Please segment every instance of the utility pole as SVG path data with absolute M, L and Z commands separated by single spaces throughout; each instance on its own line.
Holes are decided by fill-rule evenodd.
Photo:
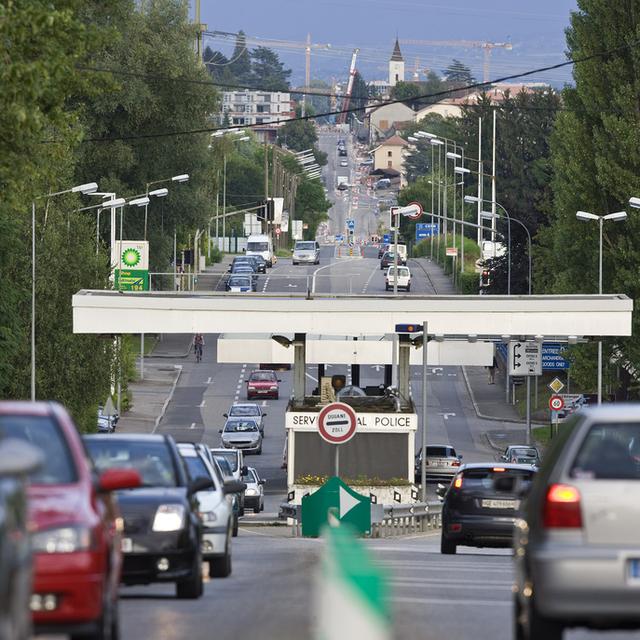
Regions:
M 267 215 L 268 211 L 269 185 L 269 160 L 268 156 L 269 150 L 267 138 L 267 134 L 265 131 L 264 152 L 264 190 L 265 204 L 264 217 L 266 228 L 266 234 L 272 237 L 272 228 L 270 228 L 268 217 Z
M 311 52 L 311 37 L 308 32 L 307 37 L 305 51 L 305 84 L 304 88 L 305 92 L 303 96 L 301 108 L 301 114 L 303 118 L 306 114 L 306 100 L 307 98 L 306 91 L 308 91 L 310 86 L 310 74 Z

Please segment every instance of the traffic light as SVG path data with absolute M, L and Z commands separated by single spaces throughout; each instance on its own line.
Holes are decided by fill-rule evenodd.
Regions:
M 268 199 L 265 204 L 265 220 L 272 222 L 274 221 L 274 203 L 273 199 Z
M 389 225 L 389 229 L 392 230 L 399 228 L 399 216 L 398 211 L 399 207 L 390 207 L 389 213 L 390 213 Z
M 483 269 L 483 270 L 481 274 L 481 280 L 480 284 L 481 288 L 485 288 L 491 285 L 491 270 L 489 269 Z

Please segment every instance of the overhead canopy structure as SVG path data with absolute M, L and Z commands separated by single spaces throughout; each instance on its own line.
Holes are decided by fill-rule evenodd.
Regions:
M 73 298 L 74 333 L 107 334 L 130 333 L 274 333 L 291 332 L 322 335 L 382 335 L 395 332 L 395 325 L 427 321 L 430 335 L 450 335 L 590 337 L 631 335 L 633 301 L 623 294 L 548 296 L 392 296 L 316 294 L 310 299 L 302 295 L 264 294 L 232 294 L 201 292 L 159 292 L 139 293 L 81 290 Z

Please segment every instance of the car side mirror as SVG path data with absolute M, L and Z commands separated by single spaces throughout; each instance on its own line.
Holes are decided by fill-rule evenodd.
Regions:
M 224 432 L 222 431 L 224 430 L 220 429 L 217 431 L 221 434 Z
M 447 486 L 441 483 L 438 483 L 436 489 L 436 494 L 441 498 L 443 498 L 447 490 Z
M 242 251 L 245 252 L 246 252 L 246 248 L 242 248 Z
M 268 414 L 267 413 L 263 413 L 262 416 L 262 417 L 266 417 Z
M 262 479 L 260 480 L 259 480 L 258 484 L 263 485 L 267 484 L 266 483 L 266 480 Z
M 224 418 L 225 417 L 228 417 L 228 414 L 227 413 L 223 413 Z
M 246 465 L 241 468 L 241 475 L 244 476 L 248 475 L 248 468 Z
M 234 480 L 231 480 L 224 483 L 222 488 L 225 495 L 232 494 L 241 493 L 245 491 L 246 487 L 246 483 Z
M 282 380 L 278 378 L 277 381 L 278 382 L 282 382 Z
M 133 469 L 107 469 L 98 477 L 98 490 L 105 493 L 114 491 L 139 488 L 142 483 L 139 472 Z
M 214 488 L 213 481 L 209 478 L 201 476 L 194 479 L 189 485 L 189 493 L 193 494 L 202 491 L 208 490 Z

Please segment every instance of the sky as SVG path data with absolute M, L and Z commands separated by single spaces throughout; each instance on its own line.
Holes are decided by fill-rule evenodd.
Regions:
M 344 80 L 347 76 L 352 49 L 360 48 L 357 66 L 367 81 L 386 78 L 388 62 L 396 35 L 402 40 L 468 40 L 512 43 L 512 50 L 493 49 L 490 79 L 561 62 L 566 59 L 564 30 L 569 24 L 570 12 L 577 9 L 577 0 L 412 0 L 279 0 L 269 3 L 262 0 L 245 0 L 241 3 L 201 0 L 202 20 L 210 31 L 236 32 L 241 29 L 251 38 L 285 41 L 285 44 L 265 43 L 276 51 L 292 72 L 292 84 L 302 84 L 304 77 L 304 48 L 295 46 L 304 42 L 310 33 L 313 45 L 311 78 Z M 416 68 L 423 79 L 425 70 L 430 69 L 440 73 L 454 57 L 469 65 L 478 77 L 482 77 L 483 51 L 472 47 L 401 44 L 409 80 Z M 560 85 L 571 80 L 570 69 L 537 75 L 528 80 Z M 229 55 L 233 45 L 233 39 L 207 36 L 204 43 Z

